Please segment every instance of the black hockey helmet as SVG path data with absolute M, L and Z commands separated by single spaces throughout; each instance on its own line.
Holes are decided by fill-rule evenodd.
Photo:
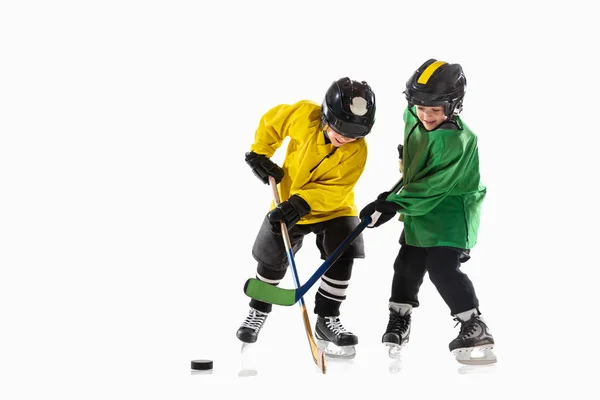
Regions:
M 367 135 L 371 130 L 374 124 L 376 107 L 374 93 L 368 84 L 362 80 L 362 82 L 354 81 L 347 77 L 344 77 L 332 83 L 325 95 L 321 108 L 322 122 L 328 125 L 335 131 L 344 136 L 352 138 L 361 138 Z
M 460 113 L 462 109 L 463 100 L 466 89 L 466 78 L 460 64 L 453 64 L 433 59 L 429 59 L 418 68 L 406 83 L 405 95 L 410 108 L 414 105 L 429 106 L 443 106 L 445 115 L 451 117 Z

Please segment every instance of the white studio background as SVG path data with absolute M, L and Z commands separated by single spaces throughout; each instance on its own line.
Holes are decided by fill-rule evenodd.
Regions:
M 597 139 L 597 67 L 591 60 L 600 32 L 587 2 L 486 2 L 230 1 L 126 1 L 4 1 L 0 8 L 0 398 L 205 398 L 233 394 L 265 398 L 375 394 L 422 394 L 458 398 L 473 392 L 494 398 L 514 393 L 538 394 L 557 393 L 583 398 L 592 384 L 586 362 L 594 359 L 596 285 L 599 263 L 593 246 L 597 240 Z M 396 146 L 402 141 L 403 88 L 410 74 L 429 57 L 461 63 L 469 80 L 463 118 L 479 136 L 482 180 L 488 188 L 479 242 L 465 268 L 475 284 L 483 312 L 497 340 L 498 366 L 485 370 L 459 369 L 446 346 L 458 332 L 444 303 L 426 277 L 413 323 L 413 332 L 400 373 L 393 374 L 380 339 L 387 323 L 387 303 L 400 226 L 396 221 L 366 232 L 367 259 L 357 261 L 347 300 L 342 309 L 343 323 L 361 338 L 355 361 L 329 364 L 329 374 L 321 376 L 312 364 L 298 307 L 276 307 L 255 347 L 258 376 L 238 378 L 240 344 L 234 333 L 246 315 L 248 300 L 241 287 L 256 270 L 250 247 L 271 199 L 271 191 L 254 177 L 243 160 L 261 115 L 274 105 L 308 99 L 320 102 L 330 82 L 343 76 L 369 82 L 377 95 L 377 122 L 368 139 L 370 159 L 356 190 L 357 205 L 363 206 L 398 180 Z M 310 236 L 296 260 L 301 281 L 305 281 L 321 263 Z M 216 365 L 212 374 L 190 374 L 189 361 L 209 357 Z M 314 286 L 305 298 L 313 324 Z M 282 286 L 294 287 L 290 272 Z M 274 157 L 283 160 L 283 147 Z

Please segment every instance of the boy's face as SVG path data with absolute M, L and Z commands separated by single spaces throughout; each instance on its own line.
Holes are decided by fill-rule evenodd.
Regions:
M 423 106 L 416 106 L 417 116 L 420 121 L 429 132 L 439 126 L 441 123 L 447 119 L 447 117 L 444 113 L 444 108 L 439 106 L 435 107 Z
M 333 130 L 328 124 L 326 127 L 326 132 L 328 137 L 332 144 L 336 147 L 340 147 L 347 143 L 352 142 L 356 140 L 356 138 L 350 138 L 342 135 Z

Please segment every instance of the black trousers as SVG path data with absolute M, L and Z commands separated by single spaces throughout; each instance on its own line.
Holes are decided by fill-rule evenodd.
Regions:
M 346 298 L 345 293 L 351 277 L 354 258 L 364 258 L 364 241 L 361 233 L 348 248 L 326 272 L 322 279 L 322 283 L 315 296 L 315 305 L 314 312 L 320 316 L 340 316 L 340 304 Z M 320 252 L 321 259 L 326 260 L 360 223 L 358 217 L 340 217 L 314 224 L 300 225 L 295 225 L 288 231 L 294 256 L 301 248 L 305 237 L 311 233 L 316 234 L 316 245 Z M 276 285 L 284 278 L 288 268 L 287 252 L 281 235 L 273 233 L 270 222 L 265 217 L 256 238 L 252 250 L 253 256 L 258 263 L 257 268 L 257 278 L 262 279 Z M 269 312 L 273 309 L 271 304 L 252 299 L 250 302 L 250 306 L 260 311 Z M 316 264 L 307 270 L 309 276 L 322 264 Z
M 390 302 L 411 304 L 414 308 L 419 306 L 418 293 L 426 272 L 439 293 L 450 309 L 452 315 L 478 307 L 479 303 L 472 283 L 468 276 L 460 270 L 461 264 L 469 259 L 467 250 L 451 247 L 416 247 L 403 244 L 401 238 L 401 247 L 398 255 L 394 263 L 394 272 Z

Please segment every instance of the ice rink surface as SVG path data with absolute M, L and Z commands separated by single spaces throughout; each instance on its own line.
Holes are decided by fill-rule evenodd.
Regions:
M 590 1 L 421 2 L 357 1 L 122 1 L 82 2 L 60 0 L 1 2 L 0 12 L 0 399 L 208 399 L 238 396 L 249 399 L 378 398 L 421 399 L 598 398 L 597 370 L 598 242 L 598 73 L 592 57 L 600 33 Z M 250 248 L 271 201 L 271 190 L 257 181 L 243 160 L 260 118 L 271 106 L 308 99 L 319 102 L 332 81 L 345 76 L 369 82 L 377 97 L 376 124 L 367 139 L 370 157 L 355 191 L 357 207 L 364 206 L 398 180 L 397 146 L 402 140 L 405 81 L 429 57 L 462 64 L 468 83 L 462 118 L 478 136 L 482 182 L 487 188 L 478 243 L 464 269 L 474 282 L 482 312 L 496 340 L 497 365 L 477 368 L 457 364 L 447 347 L 459 330 L 429 279 L 425 279 L 413 320 L 411 339 L 400 363 L 391 362 L 380 340 L 387 324 L 389 291 L 401 226 L 396 220 L 364 233 L 367 257 L 356 262 L 342 313 L 342 323 L 360 337 L 355 360 L 329 363 L 324 376 L 312 362 L 298 306 L 275 308 L 246 360 L 242 360 L 235 332 L 247 314 L 248 300 L 241 288 L 256 269 Z M 302 283 L 322 264 L 310 236 L 295 260 Z M 192 359 L 213 359 L 213 373 L 193 373 L 189 366 Z M 314 330 L 314 286 L 305 297 Z M 280 148 L 273 160 L 281 162 L 285 151 Z M 294 287 L 289 273 L 282 287 Z

